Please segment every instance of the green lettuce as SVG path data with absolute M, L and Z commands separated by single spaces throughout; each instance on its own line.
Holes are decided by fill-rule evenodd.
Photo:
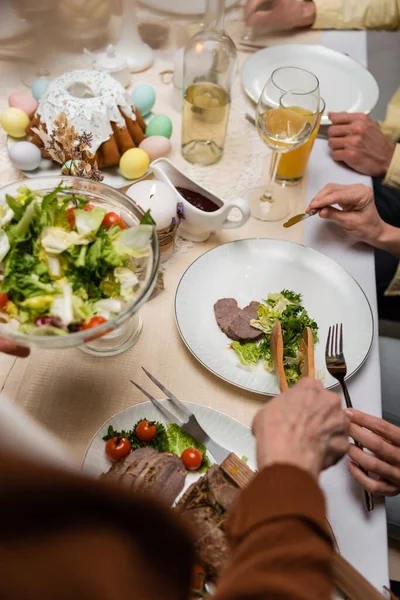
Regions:
M 234 349 L 238 356 L 241 364 L 245 366 L 255 366 L 261 358 L 261 354 L 260 347 L 257 343 L 253 342 L 246 343 L 242 343 L 235 341 L 230 346 Z
M 284 351 L 284 370 L 289 385 L 296 383 L 301 376 L 301 356 L 300 347 L 303 331 L 308 326 L 312 331 L 314 343 L 318 342 L 318 326 L 314 320 L 310 318 L 302 303 L 302 296 L 290 290 L 283 290 L 279 293 L 272 293 L 259 305 L 257 318 L 251 322 L 252 326 L 262 331 L 264 335 L 259 342 L 244 343 L 234 342 L 230 345 L 235 351 L 242 365 L 253 368 L 259 360 L 263 360 L 264 368 L 269 371 L 273 371 L 273 364 L 270 345 L 272 328 L 277 321 L 281 322 Z
M 177 424 L 171 423 L 167 423 L 166 429 L 169 451 L 180 457 L 185 449 L 193 447 L 198 449 L 203 454 L 203 461 L 200 467 L 197 471 L 199 473 L 204 473 L 212 466 L 206 454 L 206 447 L 189 434 L 181 429 Z

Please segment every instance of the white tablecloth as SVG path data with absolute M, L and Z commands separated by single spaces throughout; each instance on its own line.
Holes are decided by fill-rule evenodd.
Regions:
M 361 491 L 351 480 L 347 470 L 347 461 L 342 461 L 339 465 L 331 469 L 323 475 L 322 483 L 328 499 L 328 508 L 329 518 L 337 537 L 341 552 L 367 579 L 379 589 L 388 582 L 388 559 L 385 506 L 383 502 L 376 502 L 374 511 L 369 514 L 365 510 Z M 303 243 L 329 256 L 341 265 L 353 276 L 363 289 L 371 305 L 375 323 L 375 337 L 370 355 L 362 369 L 349 382 L 349 389 L 354 407 L 377 416 L 381 416 L 381 398 L 377 319 L 377 309 L 373 250 L 362 244 L 355 244 L 345 237 L 341 230 L 332 224 L 315 217 L 305 222 Z M 323 186 L 329 183 L 353 184 L 358 183 L 371 184 L 370 179 L 355 173 L 333 162 L 330 156 L 327 141 L 317 140 L 314 148 L 309 171 L 309 184 L 308 195 L 310 201 Z M 330 48 L 345 52 L 363 64 L 367 63 L 366 32 L 325 32 L 322 37 L 322 43 Z

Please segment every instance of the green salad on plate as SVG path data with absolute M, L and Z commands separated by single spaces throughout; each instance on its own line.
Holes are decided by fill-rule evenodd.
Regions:
M 0 205 L 0 322 L 18 332 L 33 335 L 62 335 L 99 326 L 126 308 L 140 294 L 141 284 L 138 274 L 142 260 L 147 258 L 151 252 L 152 225 L 144 224 L 128 227 L 113 205 L 96 205 L 85 195 L 75 194 L 68 188 L 59 186 L 49 193 L 36 192 L 22 185 L 14 196 L 6 195 L 6 204 Z
M 243 366 L 250 368 L 254 367 L 262 360 L 266 371 L 273 371 L 273 362 L 271 352 L 271 337 L 272 327 L 277 321 L 281 321 L 284 351 L 284 368 L 287 381 L 290 386 L 296 383 L 301 376 L 301 361 L 302 357 L 300 346 L 303 332 L 306 327 L 310 327 L 315 344 L 318 340 L 318 325 L 309 315 L 302 303 L 302 295 L 290 290 L 283 290 L 279 293 L 270 293 L 267 298 L 258 306 L 257 319 L 251 320 L 251 326 L 262 331 L 263 335 L 259 341 L 244 343 L 233 341 L 231 346 L 237 354 L 240 362 Z

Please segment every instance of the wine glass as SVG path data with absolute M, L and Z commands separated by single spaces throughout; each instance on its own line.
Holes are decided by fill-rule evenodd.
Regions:
M 310 72 L 296 67 L 282 67 L 275 70 L 266 84 L 258 102 L 256 114 L 256 127 L 261 138 L 268 147 L 273 151 L 267 186 L 254 188 L 249 193 L 249 200 L 252 216 L 262 221 L 276 221 L 284 219 L 290 211 L 288 198 L 282 197 L 277 201 L 274 197 L 273 186 L 281 155 L 299 147 L 309 139 L 318 123 L 320 107 L 320 97 L 319 82 L 316 76 Z

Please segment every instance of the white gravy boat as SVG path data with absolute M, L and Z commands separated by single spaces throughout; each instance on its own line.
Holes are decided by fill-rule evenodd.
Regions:
M 158 180 L 165 182 L 176 194 L 177 202 L 183 203 L 185 219 L 182 219 L 179 229 L 179 235 L 184 238 L 192 241 L 199 242 L 206 241 L 214 230 L 231 228 L 238 228 L 243 226 L 250 218 L 250 210 L 247 202 L 242 199 L 238 199 L 226 202 L 216 196 L 209 190 L 201 186 L 186 176 L 169 160 L 165 158 L 161 158 L 151 162 L 150 169 Z M 219 208 L 210 213 L 195 206 L 186 200 L 179 192 L 176 188 L 176 186 L 198 193 L 208 199 Z M 233 208 L 237 208 L 241 213 L 241 219 L 237 221 L 229 220 L 229 214 Z

